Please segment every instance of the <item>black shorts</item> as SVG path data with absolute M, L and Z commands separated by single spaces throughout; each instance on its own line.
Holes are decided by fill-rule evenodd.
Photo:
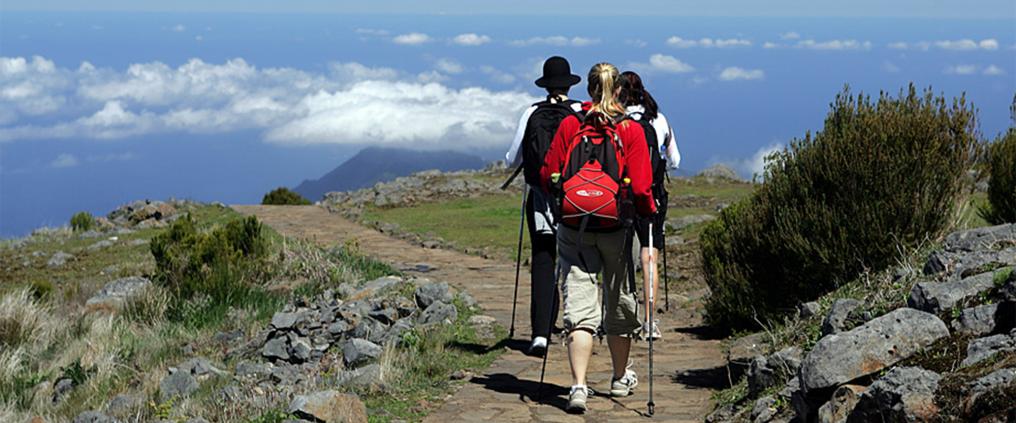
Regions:
M 653 217 L 636 217 L 635 230 L 638 237 L 641 248 L 648 248 L 649 242 L 648 236 L 649 234 L 649 223 L 652 222 L 653 226 L 653 244 L 656 249 L 660 250 L 664 249 L 663 226 L 666 216 L 666 208 L 662 207 Z

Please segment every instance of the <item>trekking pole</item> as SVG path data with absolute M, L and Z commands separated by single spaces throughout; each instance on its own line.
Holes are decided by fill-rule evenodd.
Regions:
M 523 234 L 525 218 L 525 209 L 526 199 L 528 192 L 528 187 L 523 189 L 523 194 L 520 209 L 520 220 L 517 253 L 514 294 L 513 300 L 512 317 L 511 321 L 509 339 L 514 337 L 517 300 L 520 274 Z
M 652 222 L 650 222 L 648 230 L 650 263 L 649 276 L 650 281 L 648 290 L 649 323 L 650 333 L 648 337 L 649 341 L 649 353 L 648 357 L 649 369 L 649 396 L 647 404 L 647 415 L 651 417 L 655 414 L 655 404 L 653 400 L 653 338 L 652 333 L 654 322 L 654 300 L 653 279 L 656 267 L 655 265 L 652 245 L 653 237 Z
M 665 220 L 662 224 L 663 232 L 662 230 L 663 250 L 663 274 L 665 293 L 665 310 L 669 313 L 669 274 L 667 266 L 666 235 L 666 223 Z

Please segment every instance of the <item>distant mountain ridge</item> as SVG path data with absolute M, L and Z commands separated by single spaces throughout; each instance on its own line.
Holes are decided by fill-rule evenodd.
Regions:
M 421 151 L 396 148 L 370 147 L 364 149 L 317 180 L 304 180 L 293 190 L 311 201 L 320 200 L 325 193 L 333 191 L 349 191 L 372 186 L 378 182 L 390 180 L 402 176 L 406 176 L 416 172 L 433 169 L 444 171 L 451 171 L 483 168 L 487 163 L 479 157 L 454 151 Z

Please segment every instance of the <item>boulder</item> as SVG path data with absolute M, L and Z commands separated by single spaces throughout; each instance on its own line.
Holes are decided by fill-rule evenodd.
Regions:
M 998 304 L 988 304 L 964 309 L 961 313 L 959 318 L 953 321 L 952 325 L 955 332 L 967 335 L 983 336 L 994 332 L 996 324 L 995 317 L 998 310 Z
M 821 329 L 823 335 L 838 333 L 848 329 L 848 319 L 854 311 L 862 305 L 859 300 L 846 298 L 835 300 L 822 324 Z
M 342 347 L 344 361 L 347 368 L 355 368 L 371 360 L 378 358 L 382 352 L 381 346 L 367 340 L 354 338 L 347 341 Z
M 271 364 L 255 362 L 247 360 L 238 362 L 235 368 L 235 374 L 238 376 L 242 376 L 260 378 L 264 378 L 271 375 L 272 368 Z
M 284 336 L 278 336 L 268 340 L 264 345 L 262 349 L 262 356 L 270 359 L 289 360 L 290 356 L 288 352 L 287 338 Z
M 436 302 L 449 303 L 452 301 L 453 297 L 446 282 L 439 283 L 430 283 L 424 284 L 418 287 L 415 292 L 416 303 L 420 309 L 426 309 Z
M 106 239 L 107 240 L 102 240 L 92 244 L 86 248 L 90 252 L 95 252 L 109 247 L 115 244 L 112 240 Z
M 482 339 L 489 339 L 495 337 L 495 330 L 497 323 L 496 318 L 484 315 L 475 315 L 470 317 L 468 322 L 475 332 L 477 336 Z
M 969 410 L 975 406 L 979 398 L 984 394 L 1002 389 L 1016 384 L 1016 368 L 1003 368 L 988 374 L 972 382 L 968 386 L 968 393 L 963 402 L 964 408 Z
M 818 409 L 817 420 L 818 423 L 843 423 L 847 421 L 849 415 L 856 405 L 860 398 L 861 393 L 868 389 L 864 386 L 847 384 L 839 387 L 834 391 L 831 398 Z
M 355 293 L 351 297 L 361 298 L 372 297 L 389 288 L 400 284 L 403 282 L 402 278 L 395 276 L 385 276 L 368 282 Z
M 106 413 L 122 418 L 127 417 L 135 413 L 145 405 L 144 399 L 139 396 L 127 394 L 118 394 L 108 401 L 105 406 Z
M 818 314 L 820 310 L 820 306 L 818 302 L 813 301 L 809 302 L 803 303 L 798 306 L 798 311 L 799 317 L 804 318 L 809 318 Z
M 750 414 L 751 421 L 760 423 L 765 422 L 770 422 L 778 411 L 776 405 L 776 399 L 771 396 L 765 396 L 755 401 Z
M 719 180 L 723 180 L 740 181 L 741 179 L 733 169 L 723 164 L 715 164 L 701 171 L 697 176 L 704 178 L 710 181 Z
M 945 324 L 937 317 L 931 314 L 908 308 L 901 308 L 874 319 L 861 326 L 846 332 L 829 335 L 821 339 L 803 361 L 800 373 L 802 387 L 806 394 L 810 391 L 831 388 L 879 371 L 904 359 L 942 338 L 949 336 L 949 332 Z
M 425 309 L 419 317 L 419 322 L 421 325 L 444 324 L 452 324 L 458 317 L 456 306 L 450 304 L 446 304 L 440 301 L 436 301 Z
M 290 404 L 288 412 L 299 418 L 313 422 L 336 423 L 367 423 L 366 407 L 355 394 L 346 394 L 331 390 L 327 390 L 305 395 L 297 395 Z
M 1016 351 L 1016 329 L 1009 334 L 1000 334 L 972 340 L 968 345 L 966 358 L 961 362 L 961 366 L 964 367 L 972 365 L 992 357 L 1000 352 L 1005 352 Z
M 955 306 L 989 291 L 994 287 L 994 272 L 986 272 L 952 282 L 922 282 L 915 284 L 910 293 L 907 304 L 912 308 L 936 314 L 949 310 Z
M 176 371 L 163 378 L 160 384 L 160 400 L 164 402 L 176 397 L 182 397 L 187 396 L 198 389 L 199 385 L 197 380 L 188 372 L 182 371 Z
M 951 233 L 945 239 L 945 248 L 949 251 L 958 251 L 969 252 L 979 250 L 989 250 L 996 249 L 1001 245 L 1012 245 L 1016 244 L 1016 224 L 1003 224 L 994 226 L 977 228 Z
M 297 313 L 293 312 L 278 312 L 273 315 L 271 323 L 275 329 L 284 330 L 293 328 L 301 316 Z
M 383 344 L 399 342 L 404 334 L 414 328 L 414 324 L 412 320 L 407 318 L 405 318 L 398 321 L 389 328 L 381 341 Z
M 789 347 L 769 356 L 757 356 L 751 360 L 747 374 L 749 391 L 749 397 L 755 398 L 763 391 L 784 382 L 797 373 L 801 363 L 801 350 L 796 347 Z
M 108 283 L 94 295 L 86 301 L 86 309 L 90 311 L 101 310 L 106 310 L 113 311 L 121 309 L 125 301 L 130 297 L 139 294 L 152 285 L 150 279 L 134 276 L 118 279 Z
M 51 268 L 55 268 L 63 266 L 67 261 L 75 258 L 75 256 L 71 254 L 62 251 L 58 251 L 53 254 L 47 262 L 47 266 Z
M 201 357 L 194 357 L 178 366 L 178 371 L 186 372 L 198 377 L 214 375 L 227 375 L 225 371 L 219 369 L 212 365 L 210 361 Z
M 934 372 L 915 367 L 899 367 L 891 370 L 862 393 L 854 409 L 848 418 L 849 422 L 893 421 L 905 422 L 930 421 L 938 415 L 939 408 L 935 403 L 934 398 L 941 376 Z

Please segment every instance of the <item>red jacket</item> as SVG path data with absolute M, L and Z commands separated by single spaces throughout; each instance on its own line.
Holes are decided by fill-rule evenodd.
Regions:
M 623 144 L 623 152 L 626 165 L 626 176 L 631 179 L 631 186 L 637 211 L 641 216 L 649 216 L 657 211 L 651 190 L 652 179 L 651 164 L 645 135 L 641 126 L 629 120 L 625 120 L 618 124 L 617 131 Z M 581 123 L 576 116 L 568 116 L 561 123 L 553 139 L 544 161 L 540 174 L 546 191 L 549 187 L 551 175 L 555 173 L 561 173 L 567 159 L 567 150 L 570 143 L 581 127 Z

